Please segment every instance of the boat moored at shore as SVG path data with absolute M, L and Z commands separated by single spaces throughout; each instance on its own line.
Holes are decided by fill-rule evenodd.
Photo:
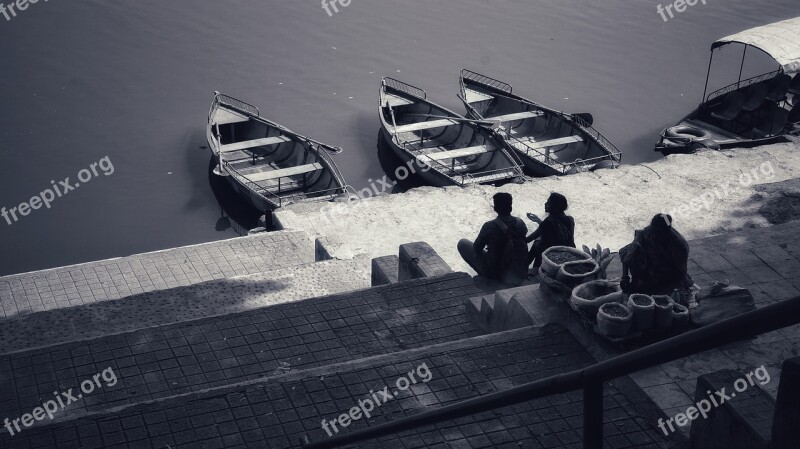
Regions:
M 208 115 L 207 138 L 211 150 L 218 163 L 213 173 L 222 176 L 226 176 L 232 187 L 259 211 L 270 211 L 291 203 L 314 201 L 328 201 L 347 194 L 347 186 L 338 168 L 328 152 L 337 152 L 341 150 L 300 135 L 278 124 L 261 117 L 258 108 L 237 99 L 216 92 Z
M 654 149 L 664 154 L 679 153 L 691 153 L 700 149 L 722 149 L 740 147 L 752 147 L 782 141 L 785 135 L 800 133 L 800 17 L 786 20 L 746 30 L 718 40 L 712 44 L 705 88 L 700 106 L 675 125 L 663 131 Z M 737 81 L 707 94 L 715 49 L 735 43 L 743 45 L 743 53 Z M 760 50 L 778 63 L 778 69 L 742 80 L 742 73 L 749 48 Z
M 389 77 L 381 81 L 379 114 L 382 126 L 382 135 L 391 148 L 403 162 L 409 165 L 416 163 L 420 166 L 419 176 L 431 185 L 438 186 L 485 184 L 494 184 L 521 179 L 523 173 L 520 163 L 511 155 L 512 151 L 491 128 L 491 123 L 468 119 L 428 100 L 425 91 Z
M 460 79 L 460 98 L 466 107 L 468 116 L 478 120 L 486 120 L 497 123 L 499 133 L 524 164 L 526 171 L 533 176 L 540 177 L 568 174 L 601 168 L 616 167 L 621 161 L 621 152 L 607 139 L 592 127 L 590 114 L 571 115 L 548 108 L 513 93 L 511 85 L 466 69 L 462 69 Z

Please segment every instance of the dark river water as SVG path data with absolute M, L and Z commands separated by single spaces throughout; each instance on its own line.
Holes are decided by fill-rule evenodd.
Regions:
M 318 0 L 183 0 L 157 1 L 41 0 L 7 20 L 0 14 L 0 207 L 12 208 L 69 177 L 82 185 L 54 199 L 16 220 L 0 218 L 0 274 L 9 274 L 237 236 L 237 226 L 223 217 L 218 199 L 229 195 L 209 177 L 204 125 L 214 89 L 260 106 L 262 114 L 296 131 L 346 149 L 337 159 L 347 181 L 358 189 L 383 174 L 376 151 L 378 87 L 381 76 L 392 76 L 424 88 L 434 100 L 463 113 L 456 96 L 459 68 L 467 67 L 513 84 L 515 91 L 549 106 L 571 112 L 592 112 L 596 126 L 624 152 L 625 163 L 653 160 L 652 146 L 659 131 L 693 109 L 702 95 L 710 44 L 715 39 L 747 28 L 799 15 L 798 0 L 706 0 L 665 22 L 655 9 L 662 0 L 455 0 L 353 1 L 329 16 Z M 253 215 L 229 198 L 225 207 L 251 221 Z M 738 49 L 730 49 L 726 63 L 738 71 Z

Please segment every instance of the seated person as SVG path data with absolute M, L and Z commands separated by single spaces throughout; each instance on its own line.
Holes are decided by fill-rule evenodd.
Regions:
M 544 251 L 554 246 L 566 246 L 575 248 L 574 237 L 575 223 L 573 218 L 564 213 L 568 208 L 567 199 L 562 195 L 558 193 L 552 193 L 545 204 L 545 211 L 549 215 L 542 221 L 537 215 L 530 213 L 527 214 L 528 218 L 539 225 L 537 229 L 525 239 L 528 243 L 533 242 L 529 254 L 529 265 L 532 261 L 534 267 L 539 267 L 541 264 L 541 256 Z
M 688 290 L 694 283 L 688 272 L 689 245 L 680 233 L 672 227 L 672 216 L 665 214 L 658 214 L 653 217 L 649 226 L 635 232 L 634 241 L 620 250 L 619 254 L 623 267 L 623 275 L 621 283 L 624 293 L 641 293 L 650 295 L 659 294 L 670 294 L 676 289 L 683 292 Z
M 524 280 L 525 275 L 522 273 L 522 279 L 518 278 L 519 272 L 527 273 L 527 264 L 525 264 L 525 254 L 526 246 L 524 241 L 527 230 L 525 223 L 520 219 L 512 216 L 512 196 L 508 193 L 501 192 L 493 196 L 494 210 L 498 215 L 496 219 L 484 223 L 474 243 L 466 239 L 461 239 L 458 243 L 458 251 L 462 257 L 475 271 L 479 275 L 503 282 L 518 284 Z M 509 239 L 517 240 L 522 249 L 522 256 L 517 258 L 520 262 L 515 262 L 512 255 L 505 254 Z

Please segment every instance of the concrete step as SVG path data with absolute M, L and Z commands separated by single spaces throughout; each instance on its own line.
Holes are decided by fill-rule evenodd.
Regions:
M 470 277 L 460 273 L 351 292 L 286 304 L 292 290 L 274 289 L 280 304 L 203 319 L 155 327 L 0 356 L 0 385 L 3 389 L 0 406 L 7 416 L 20 416 L 50 399 L 55 391 L 77 390 L 82 382 L 107 369 L 119 378 L 119 383 L 71 406 L 60 415 L 61 419 L 175 395 L 187 394 L 225 385 L 249 381 L 279 373 L 388 353 L 477 335 L 463 315 L 462 302 L 477 292 Z M 314 271 L 298 275 L 298 279 L 323 288 L 333 289 L 337 280 L 324 277 L 320 266 L 353 267 L 352 262 L 331 260 L 313 265 Z M 369 260 L 363 257 L 360 278 L 364 287 L 369 286 Z M 343 289 L 350 285 L 351 272 L 338 271 Z M 216 293 L 203 289 L 202 293 L 212 300 Z M 251 297 L 241 304 L 250 304 Z
M 53 310 L 123 298 L 132 295 L 189 285 L 207 281 L 265 272 L 314 262 L 314 241 L 305 231 L 279 231 L 183 247 L 33 272 L 0 277 L 0 321 L 43 311 Z
M 539 284 L 531 284 L 518 287 L 499 290 L 493 294 L 470 298 L 465 303 L 467 315 L 473 324 L 485 332 L 497 332 L 529 326 L 536 324 L 543 325 L 549 322 L 543 322 L 535 323 L 521 305 L 523 298 L 529 297 L 531 293 L 539 290 Z
M 16 352 L 76 341 L 96 339 L 104 336 L 246 311 L 276 304 L 366 288 L 370 286 L 370 261 L 365 255 L 349 260 L 332 260 L 272 270 L 268 272 L 204 282 L 188 286 L 139 294 L 120 299 L 36 313 L 6 321 L 0 329 L 0 353 Z
M 332 363 L 291 372 L 278 373 L 250 381 L 119 408 L 24 430 L 12 438 L 6 431 L 0 435 L 0 448 L 20 447 L 191 448 L 299 447 L 301 436 L 317 441 L 518 385 L 592 364 L 593 360 L 564 328 L 553 326 L 545 329 L 529 328 L 448 342 L 341 363 Z M 490 412 L 353 445 L 359 448 L 487 447 L 580 448 L 582 400 L 580 391 L 549 397 Z M 605 390 L 605 431 L 609 448 L 660 448 L 677 447 L 675 440 L 667 440 L 657 429 L 658 410 L 628 381 L 622 380 L 608 385 Z

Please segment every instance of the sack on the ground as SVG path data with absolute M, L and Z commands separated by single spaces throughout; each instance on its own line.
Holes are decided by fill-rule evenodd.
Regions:
M 747 289 L 741 287 L 725 285 L 716 282 L 710 286 L 702 289 L 697 293 L 696 298 L 698 306 L 690 311 L 691 322 L 698 326 L 704 326 L 728 319 L 744 313 L 752 311 L 756 309 L 753 296 Z
M 526 279 L 528 271 L 528 247 L 526 242 L 524 236 L 518 237 L 512 236 L 507 225 L 498 218 L 494 221 L 498 226 L 506 235 L 507 239 L 503 254 L 501 261 L 502 279 L 504 283 L 515 285 L 520 285 Z

